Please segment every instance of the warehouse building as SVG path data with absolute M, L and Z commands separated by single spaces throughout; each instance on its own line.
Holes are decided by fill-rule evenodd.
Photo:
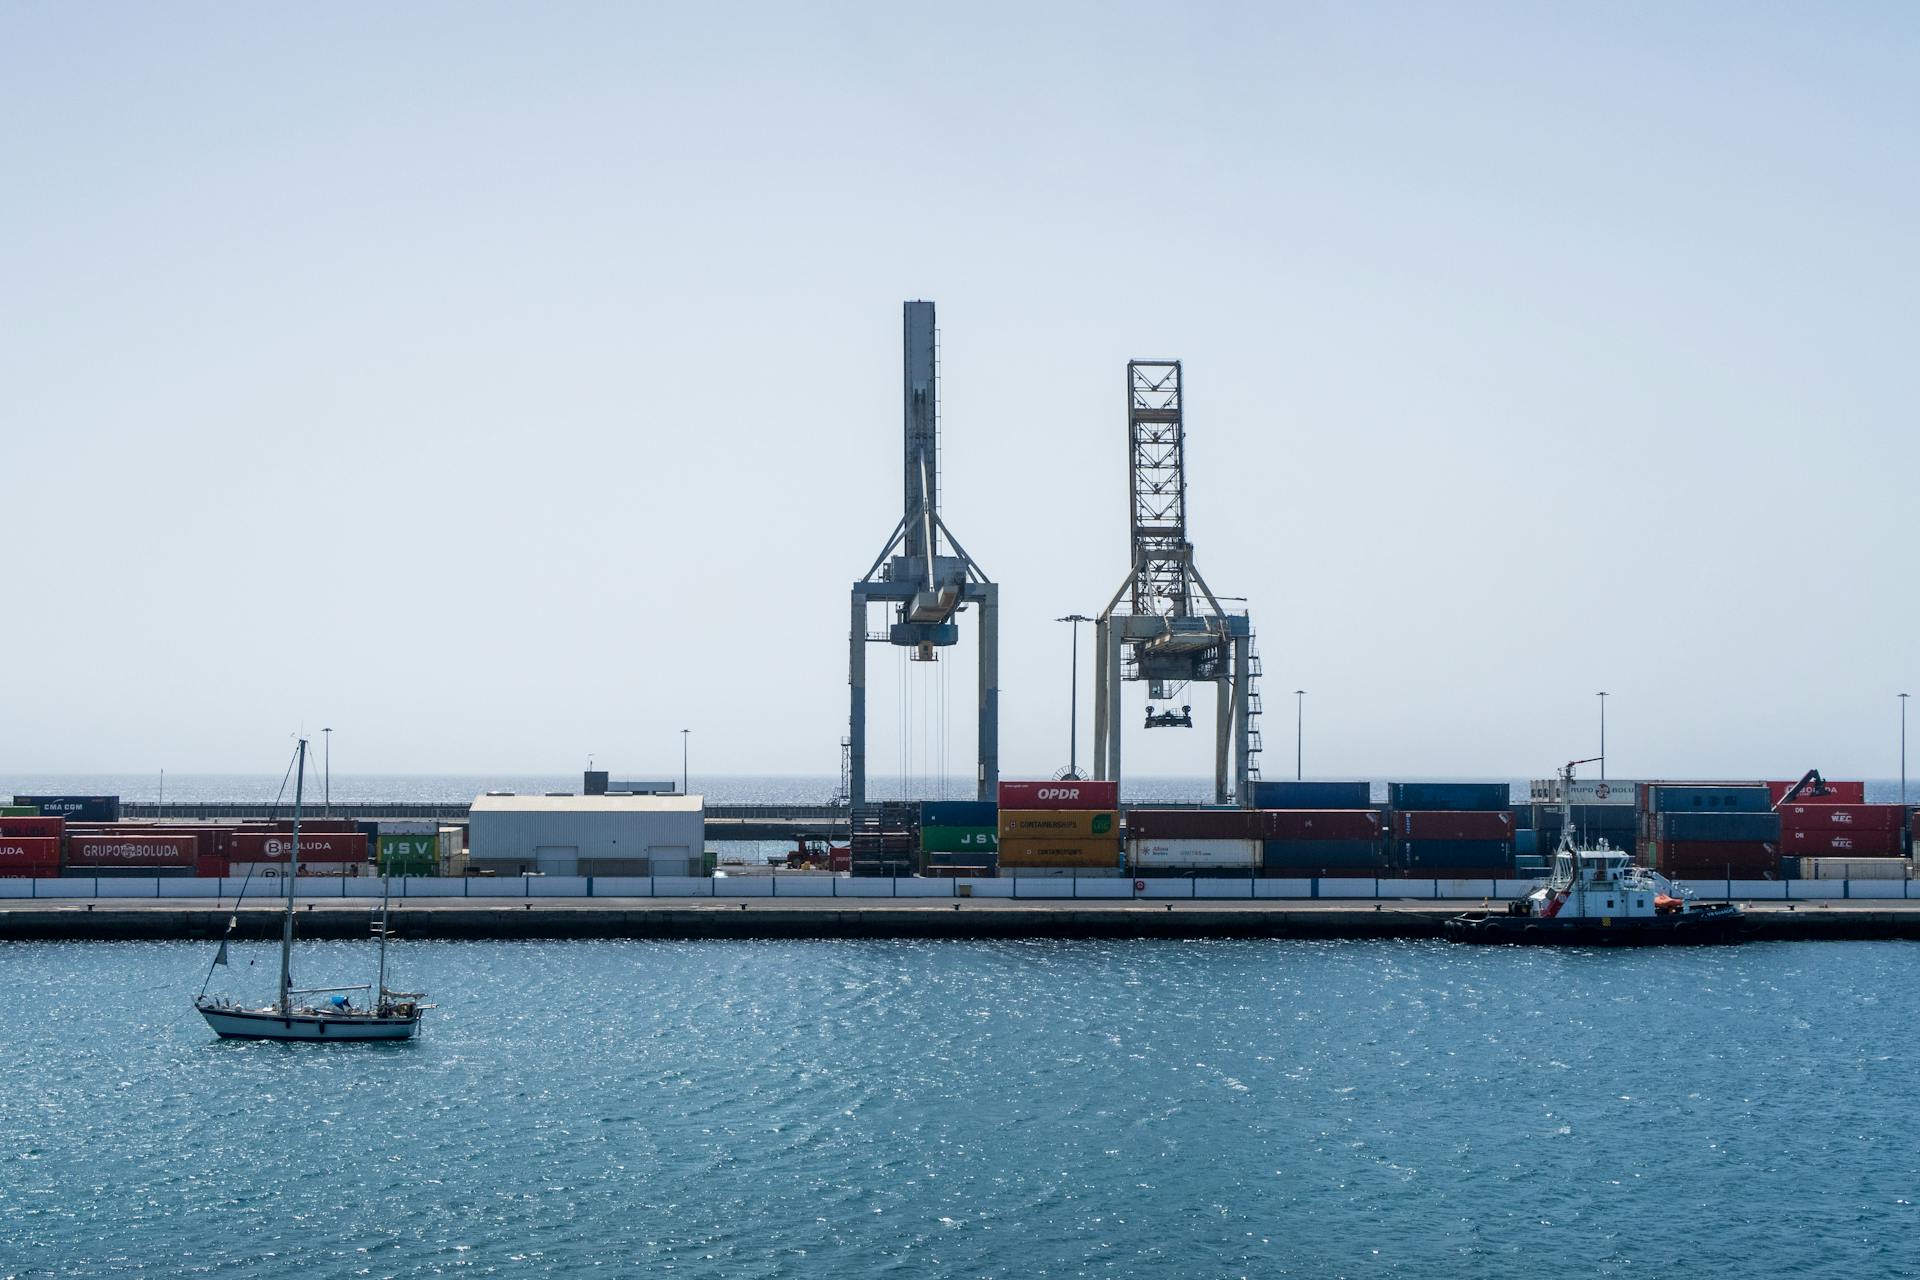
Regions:
M 553 875 L 698 875 L 704 844 L 704 805 L 702 796 L 658 795 L 526 796 L 496 793 L 477 797 L 471 807 L 469 833 L 469 869 L 503 875 L 538 873 Z

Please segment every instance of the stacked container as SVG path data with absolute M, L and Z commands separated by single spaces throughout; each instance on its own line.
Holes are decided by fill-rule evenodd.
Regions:
M 110 877 L 140 876 L 194 876 L 198 871 L 201 841 L 194 833 L 109 833 L 76 831 L 68 837 L 63 863 L 65 875 Z
M 1261 864 L 1266 812 L 1234 808 L 1191 808 L 1187 809 L 1131 809 L 1127 816 L 1126 842 L 1128 867 L 1137 875 L 1225 876 L 1250 877 Z
M 1380 811 L 1369 807 L 1336 809 L 1276 808 L 1262 813 L 1261 869 L 1269 877 L 1376 875 L 1386 869 L 1385 828 Z
M 300 837 L 300 875 L 305 876 L 356 876 L 362 874 L 368 860 L 367 838 L 358 832 L 309 832 L 303 822 Z M 285 874 L 292 850 L 292 834 L 274 831 L 243 830 L 234 832 L 229 842 L 232 875 L 280 876 Z
M 1267 810 L 1350 810 L 1365 809 L 1371 806 L 1371 784 L 1365 781 L 1278 781 L 1255 781 L 1250 786 L 1255 809 Z
M 1504 878 L 1514 875 L 1517 818 L 1510 805 L 1511 788 L 1505 783 L 1394 783 L 1389 786 L 1390 821 L 1394 866 L 1405 875 L 1444 878 Z
M 1647 783 L 1640 786 L 1637 807 L 1641 842 L 1651 867 L 1674 878 L 1700 877 L 1773 878 L 1780 874 L 1781 818 L 1773 810 L 1768 788 L 1761 783 Z
M 1844 802 L 1827 797 L 1818 802 L 1803 804 L 1798 801 L 1777 811 L 1782 822 L 1781 847 L 1784 855 L 1800 858 L 1883 858 L 1904 856 L 1908 816 L 1903 806 Z
M 924 868 L 941 868 L 947 875 L 963 870 L 990 875 L 997 866 L 998 834 L 998 805 L 990 801 L 933 801 L 921 803 L 919 814 L 920 849 Z
M 1018 876 L 1056 876 L 1115 877 L 1122 863 L 1117 782 L 1051 781 L 1035 782 L 1000 782 L 996 829 L 998 865 L 1003 874 Z

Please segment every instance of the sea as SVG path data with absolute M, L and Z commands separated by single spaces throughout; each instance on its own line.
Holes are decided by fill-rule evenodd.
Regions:
M 1920 1075 L 1910 1051 L 1920 1005 L 1912 943 L 1790 943 L 1638 952 L 1450 947 L 1440 942 L 856 942 L 407 943 L 393 950 L 394 977 L 435 1001 L 416 1043 L 289 1045 L 216 1041 L 188 1004 L 200 987 L 261 996 L 274 982 L 276 948 L 237 946 L 223 968 L 204 945 L 154 943 L 0 944 L 10 1003 L 0 1063 L 0 1277 L 360 1276 L 991 1277 L 1882 1277 L 1920 1274 Z M 373 959 L 365 943 L 301 946 L 295 979 L 317 985 L 365 979 Z

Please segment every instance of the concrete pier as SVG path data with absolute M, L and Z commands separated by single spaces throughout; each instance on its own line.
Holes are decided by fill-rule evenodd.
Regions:
M 390 921 L 399 937 L 418 940 L 547 939 L 1218 939 L 1232 938 L 1411 939 L 1439 938 L 1441 921 L 1461 910 L 1463 904 L 1334 902 L 1089 902 L 981 900 L 752 900 L 593 898 L 487 902 L 456 900 L 395 903 Z M 174 901 L 0 903 L 0 941 L 113 940 L 210 940 L 220 937 L 230 916 L 239 916 L 236 939 L 266 941 L 279 937 L 278 907 Z M 1920 900 L 1911 904 L 1755 905 L 1749 909 L 1748 936 L 1753 940 L 1920 939 Z M 367 937 L 369 906 L 332 899 L 300 904 L 299 933 L 303 938 L 357 940 Z

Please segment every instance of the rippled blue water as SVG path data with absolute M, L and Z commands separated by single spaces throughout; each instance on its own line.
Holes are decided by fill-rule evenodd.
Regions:
M 1664 953 L 1558 953 L 1421 944 L 870 944 L 442 944 L 405 947 L 400 977 L 429 985 L 442 1006 L 413 1046 L 220 1044 L 184 1006 L 210 958 L 204 948 L 159 944 L 0 947 L 13 1003 L 0 1058 L 0 1275 L 499 1275 L 655 1272 L 683 1276 L 1179 1276 L 1898 1275 L 1920 1270 L 1920 1148 L 1911 1131 L 1920 1089 L 1911 944 L 1789 944 Z M 327 943 L 303 950 L 303 980 L 354 980 L 367 949 Z M 230 987 L 264 991 L 275 952 L 238 949 Z

